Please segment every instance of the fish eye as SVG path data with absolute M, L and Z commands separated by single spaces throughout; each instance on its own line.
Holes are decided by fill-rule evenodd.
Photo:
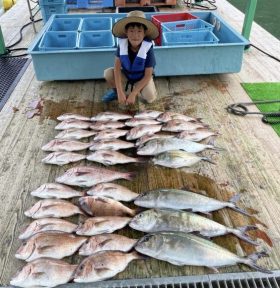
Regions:
M 22 245 L 22 246 L 26 246 L 27 244 L 27 242 L 23 242 Z
M 81 265 L 80 265 L 79 269 L 80 271 L 83 270 L 84 266 L 84 264 L 83 264 Z

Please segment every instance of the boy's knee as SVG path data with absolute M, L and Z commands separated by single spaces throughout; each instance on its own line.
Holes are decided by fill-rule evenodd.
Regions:
M 110 80 L 114 79 L 114 68 L 110 67 L 112 68 L 108 68 L 104 70 L 104 77 L 106 81 L 110 81 Z

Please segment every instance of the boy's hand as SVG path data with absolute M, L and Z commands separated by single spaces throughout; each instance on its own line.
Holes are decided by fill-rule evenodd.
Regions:
M 126 104 L 126 96 L 124 92 L 122 90 L 119 94 L 118 92 L 118 102 L 121 104 Z
M 132 92 L 128 97 L 126 100 L 126 104 L 128 105 L 135 104 L 136 96 L 138 94 L 136 94 Z

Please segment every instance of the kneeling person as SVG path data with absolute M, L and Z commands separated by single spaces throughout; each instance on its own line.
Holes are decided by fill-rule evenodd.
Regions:
M 115 56 L 114 68 L 109 68 L 104 71 L 104 76 L 108 84 L 112 89 L 108 91 L 102 98 L 103 102 L 109 102 L 116 99 L 122 104 L 134 104 L 137 96 L 141 93 L 140 98 L 149 103 L 153 102 L 156 98 L 157 94 L 153 79 L 153 72 L 156 63 L 153 48 L 152 40 L 158 37 L 159 33 L 157 27 L 150 21 L 145 18 L 145 14 L 141 11 L 131 11 L 126 17 L 118 21 L 113 27 L 112 31 L 115 36 L 118 37 L 119 44 Z M 130 83 L 131 87 L 130 93 L 127 97 L 122 85 L 126 83 L 126 91 Z

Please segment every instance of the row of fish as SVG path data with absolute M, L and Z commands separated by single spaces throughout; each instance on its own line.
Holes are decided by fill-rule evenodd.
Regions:
M 59 133 L 56 138 L 42 147 L 43 150 L 52 152 L 41 161 L 44 163 L 62 165 L 86 159 L 107 165 L 145 162 L 144 158 L 131 157 L 117 151 L 121 149 L 128 149 L 138 146 L 137 155 L 150 155 L 155 156 L 152 161 L 155 164 L 173 168 L 186 167 L 192 166 L 201 160 L 204 160 L 212 163 L 212 161 L 206 157 L 201 157 L 194 154 L 205 149 L 218 149 L 212 145 L 207 145 L 193 142 L 198 141 L 217 134 L 206 129 L 206 125 L 199 122 L 200 120 L 177 113 L 169 112 L 162 113 L 162 112 L 150 110 L 136 114 L 133 118 L 129 115 L 112 112 L 108 112 L 100 113 L 94 117 L 94 123 L 89 122 L 82 125 L 83 121 L 88 118 L 81 115 L 67 113 L 58 117 L 59 120 L 67 121 L 57 125 L 58 129 L 66 129 Z M 157 134 L 160 130 L 173 132 L 184 131 L 177 135 Z M 83 138 L 94 136 L 94 140 L 88 143 L 76 141 Z M 74 152 L 89 149 L 94 152 L 87 155 L 76 153 Z M 118 138 L 126 135 L 126 140 L 138 140 L 134 143 L 118 139 Z M 126 126 L 135 127 L 130 130 L 119 129 Z M 120 122 L 117 120 L 126 120 L 126 122 Z M 95 130 L 82 130 L 90 128 Z M 149 147 L 155 147 L 152 151 Z M 167 122 L 162 126 L 161 124 Z

